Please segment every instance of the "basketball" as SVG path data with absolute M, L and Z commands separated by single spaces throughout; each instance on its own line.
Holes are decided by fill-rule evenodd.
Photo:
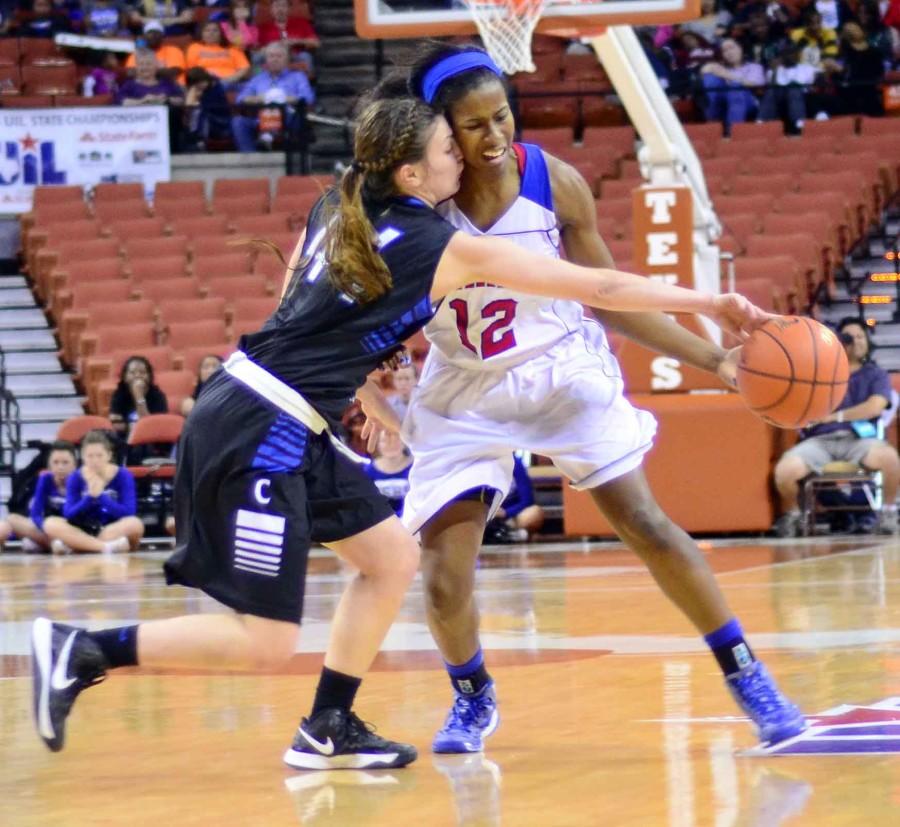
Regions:
M 752 334 L 743 346 L 737 372 L 737 386 L 748 407 L 767 422 L 782 428 L 800 428 L 829 414 L 840 404 L 846 393 L 849 375 L 848 360 L 842 343 L 832 330 L 810 318 L 787 316 L 770 320 Z

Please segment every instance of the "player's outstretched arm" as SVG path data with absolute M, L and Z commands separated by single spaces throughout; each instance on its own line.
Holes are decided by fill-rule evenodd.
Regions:
M 588 306 L 621 311 L 658 311 L 703 314 L 723 328 L 742 339 L 771 317 L 738 294 L 712 296 L 689 289 L 652 281 L 642 276 L 604 268 L 585 268 L 569 262 L 532 253 L 505 239 L 469 236 L 457 231 L 446 248 L 435 274 L 431 297 L 435 300 L 473 281 L 486 281 L 518 291 L 580 302 Z
M 652 350 L 718 376 L 727 384 L 734 384 L 736 365 L 735 354 L 695 334 L 664 313 L 658 312 L 623 312 L 591 308 L 592 312 L 607 329 L 613 330 Z M 582 266 L 616 269 L 614 260 L 597 229 L 597 213 L 592 192 L 577 169 L 545 152 L 550 172 L 554 208 L 559 221 L 566 259 Z

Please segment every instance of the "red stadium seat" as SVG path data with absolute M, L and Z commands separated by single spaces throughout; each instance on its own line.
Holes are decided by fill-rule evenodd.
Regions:
M 51 204 L 68 203 L 84 203 L 84 189 L 79 185 L 49 185 L 35 187 L 33 193 L 32 209 L 38 211 L 43 207 Z M 0 39 L 0 43 L 5 42 Z
M 264 238 L 271 234 L 293 231 L 290 225 L 290 214 L 286 212 L 280 212 L 263 215 L 253 215 L 235 216 L 234 223 L 236 234 L 240 236 L 257 237 Z
M 158 240 L 163 236 L 166 228 L 166 221 L 159 217 L 146 217 L 134 219 L 114 220 L 109 222 L 109 230 L 111 236 L 119 239 L 123 244 L 132 239 L 142 238 Z
M 102 356 L 127 347 L 132 348 L 132 352 L 139 353 L 145 348 L 152 347 L 157 344 L 157 331 L 155 323 L 151 321 L 127 324 L 106 323 L 100 324 L 96 320 L 92 330 L 83 333 L 79 343 L 79 354 L 82 359 L 87 359 L 95 355 Z
M 157 199 L 154 203 L 154 214 L 163 217 L 169 224 L 174 226 L 182 221 L 204 218 L 209 215 L 209 206 L 204 196 L 186 196 L 179 199 Z
M 281 176 L 276 182 L 276 196 L 287 196 L 303 194 L 315 195 L 316 199 L 335 184 L 335 178 L 331 175 L 302 175 L 300 176 Z
M 196 298 L 189 300 L 178 299 L 162 300 L 157 304 L 159 320 L 164 327 L 174 323 L 209 320 L 226 320 L 226 302 L 224 298 L 214 297 Z
M 222 198 L 253 197 L 264 195 L 268 198 L 271 188 L 269 178 L 235 179 L 220 178 L 215 181 L 213 189 L 213 203 Z
M 789 191 L 796 190 L 797 175 L 783 174 L 774 174 L 772 175 L 753 175 L 737 176 L 731 179 L 729 185 L 729 194 L 733 196 L 743 196 L 761 194 L 772 195 L 777 198 Z
M 850 116 L 834 117 L 824 121 L 812 120 L 805 122 L 802 135 L 804 144 L 809 138 L 824 136 L 831 136 L 843 139 L 849 138 L 857 133 L 858 119 L 856 115 Z
M 10 109 L 12 108 L 23 109 L 51 108 L 54 103 L 54 99 L 52 95 L 44 94 L 21 94 L 19 95 L 5 95 L 0 98 L 0 102 L 3 108 Z
M 149 282 L 162 280 L 166 281 L 180 277 L 190 279 L 187 259 L 182 256 L 173 255 L 171 256 L 160 256 L 154 259 L 138 259 L 130 260 L 128 266 L 129 273 L 136 286 L 141 289 Z
M 70 365 L 76 365 L 80 351 L 80 340 L 83 333 L 88 330 L 93 331 L 104 324 L 113 321 L 118 325 L 149 323 L 154 322 L 154 304 L 149 301 L 125 300 L 127 301 L 95 301 L 88 308 L 68 310 L 62 316 L 59 333 L 64 361 Z
M 599 127 L 588 127 L 584 130 L 583 143 L 585 148 L 591 148 L 595 146 L 604 146 L 613 148 L 618 152 L 620 157 L 635 157 L 635 145 L 637 138 L 635 131 L 632 126 L 613 126 Z
M 174 323 L 168 326 L 166 344 L 177 352 L 187 348 L 203 346 L 209 346 L 211 352 L 221 349 L 230 343 L 230 341 L 224 320 L 205 320 L 196 322 L 180 323 Z
M 99 183 L 93 188 L 92 195 L 95 207 L 100 204 L 119 203 L 129 201 L 145 202 L 145 192 L 142 184 L 136 183 Z
M 196 385 L 196 375 L 186 370 L 174 370 L 172 371 L 162 371 L 154 373 L 154 381 L 167 397 L 170 412 L 180 412 L 182 403 L 184 399 L 192 396 Z
M 182 370 L 188 372 L 191 376 L 196 378 L 199 371 L 200 364 L 205 357 L 214 355 L 220 358 L 224 361 L 236 349 L 232 346 L 228 345 L 217 347 L 210 347 L 206 345 L 201 345 L 194 347 L 186 347 L 179 351 L 178 358 L 182 366 Z
M 123 277 L 123 261 L 115 255 L 104 258 L 88 259 L 66 259 L 61 261 L 58 267 L 51 271 L 47 280 L 48 290 L 47 307 L 56 319 L 67 302 L 61 300 L 63 292 L 67 295 L 78 289 L 80 285 L 93 282 L 104 282 Z
M 76 261 L 91 261 L 103 259 L 117 258 L 119 254 L 119 246 L 117 241 L 110 239 L 88 239 L 90 240 L 69 241 L 56 244 L 53 249 L 47 248 L 39 250 L 36 257 L 36 272 L 32 273 L 39 296 L 46 301 L 50 295 L 50 273 L 60 266 L 60 262 L 64 262 L 67 266 Z
M 269 208 L 269 194 L 248 193 L 240 196 L 214 198 L 212 206 L 213 214 L 226 216 L 230 221 L 234 221 L 244 215 L 253 216 L 267 215 Z
M 135 289 L 136 294 L 155 303 L 168 300 L 175 300 L 179 299 L 190 300 L 200 297 L 200 285 L 195 279 L 189 276 L 178 276 L 180 277 L 156 278 L 151 278 L 136 284 Z
M 249 273 L 250 269 L 248 258 L 246 252 L 226 252 L 215 255 L 195 256 L 193 262 L 193 273 L 198 280 L 203 281 L 219 276 L 236 275 L 244 273 Z
M 70 61 L 69 65 L 43 65 L 27 64 L 22 66 L 21 70 L 22 86 L 28 95 L 43 95 L 72 94 L 76 93 L 77 78 L 75 64 Z
M 191 218 L 177 217 L 170 219 L 170 224 L 175 235 L 184 235 L 191 239 L 201 236 L 217 235 L 222 236 L 227 235 L 229 230 L 228 219 L 224 216 L 211 215 Z
M 271 283 L 262 275 L 251 275 L 223 276 L 211 278 L 204 282 L 202 286 L 208 296 L 214 296 L 224 298 L 228 303 L 244 298 L 250 299 L 271 297 L 275 292 Z
M 189 250 L 189 241 L 187 236 L 179 235 L 152 239 L 142 238 L 131 238 L 122 240 L 127 259 L 133 264 L 139 260 L 151 261 L 157 258 L 180 257 L 187 261 Z
M 56 435 L 56 439 L 73 443 L 79 445 L 84 437 L 89 431 L 96 430 L 114 432 L 114 427 L 111 421 L 105 416 L 89 415 L 83 415 L 68 419 L 59 426 Z
M 106 224 L 116 221 L 137 220 L 148 218 L 150 214 L 147 203 L 142 199 L 111 201 L 94 201 L 94 213 L 98 220 Z

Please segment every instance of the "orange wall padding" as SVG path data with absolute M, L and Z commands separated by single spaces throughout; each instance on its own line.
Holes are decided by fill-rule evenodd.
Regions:
M 635 406 L 651 411 L 660 423 L 655 445 L 644 461 L 644 471 L 660 505 L 675 522 L 689 532 L 762 531 L 772 526 L 773 514 L 770 474 L 776 452 L 782 449 L 778 433 L 748 410 L 737 394 L 664 394 L 631 396 Z M 568 536 L 609 536 L 614 533 L 587 493 L 577 491 L 563 484 L 564 530 Z

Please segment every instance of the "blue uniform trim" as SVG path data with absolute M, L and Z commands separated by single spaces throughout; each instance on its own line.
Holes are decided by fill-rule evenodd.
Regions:
M 253 468 L 272 473 L 287 473 L 298 469 L 302 464 L 306 451 L 308 431 L 307 427 L 286 413 L 280 412 L 265 437 L 259 445 L 251 464 Z
M 552 192 L 548 167 L 544 155 L 538 145 L 521 143 L 517 145 L 525 152 L 525 161 L 521 176 L 520 196 L 540 205 L 551 212 L 554 212 Z
M 362 338 L 361 343 L 364 349 L 368 352 L 373 353 L 394 347 L 406 339 L 422 326 L 420 322 L 430 319 L 435 313 L 429 297 L 425 296 L 411 309 L 403 314 L 400 318 L 369 333 Z

